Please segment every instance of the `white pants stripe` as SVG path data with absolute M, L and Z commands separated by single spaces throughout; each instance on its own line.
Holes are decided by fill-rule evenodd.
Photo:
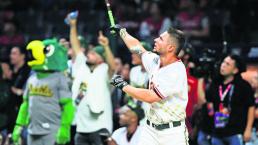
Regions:
M 138 145 L 188 145 L 188 132 L 186 126 L 183 124 L 180 126 L 170 128 L 162 130 L 157 130 L 150 126 L 146 124 L 144 125 L 143 126 L 143 131 L 142 129 L 140 140 Z

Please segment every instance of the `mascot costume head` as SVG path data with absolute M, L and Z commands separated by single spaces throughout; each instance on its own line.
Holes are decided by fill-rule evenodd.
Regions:
M 26 49 L 29 51 L 29 59 L 28 64 L 31 68 L 37 72 L 44 72 L 58 71 L 62 71 L 66 70 L 68 66 L 67 65 L 68 58 L 67 54 L 67 50 L 64 46 L 60 45 L 56 39 L 47 39 L 43 41 L 37 40 L 35 40 L 33 41 L 28 44 Z

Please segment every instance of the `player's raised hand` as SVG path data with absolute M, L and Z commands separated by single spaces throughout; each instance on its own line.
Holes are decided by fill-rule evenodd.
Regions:
M 121 25 L 117 24 L 113 26 L 112 26 L 108 29 L 110 29 L 110 32 L 115 31 L 117 33 L 115 34 L 120 34 L 120 30 L 123 29 L 124 29 Z
M 124 89 L 122 88 L 128 85 L 128 84 L 122 77 L 121 75 L 114 75 L 112 79 L 111 80 L 110 84 L 111 84 L 116 87 L 122 89 Z
M 64 21 L 67 25 L 74 26 L 76 25 L 78 14 L 79 16 L 79 12 L 78 11 L 74 11 L 74 12 L 69 13 L 66 17 Z
M 98 42 L 98 43 L 104 47 L 110 46 L 109 45 L 109 41 L 107 37 L 105 36 L 104 35 L 102 31 L 99 31 Z

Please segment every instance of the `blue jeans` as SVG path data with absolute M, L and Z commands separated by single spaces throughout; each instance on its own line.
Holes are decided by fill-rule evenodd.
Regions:
M 227 137 L 221 137 L 223 138 L 214 137 L 213 135 L 212 140 L 212 145 L 227 145 L 225 144 L 230 145 L 243 145 L 243 141 L 242 136 L 241 134 L 239 134 L 231 136 Z
M 197 140 L 198 145 L 211 145 L 210 140 L 209 142 L 210 136 L 210 135 L 200 130 L 198 133 Z
M 2 142 L 8 142 L 9 142 L 11 138 L 9 138 L 9 135 L 7 129 L 2 129 L 4 130 L 0 131 L 0 133 L 2 137 Z M 28 132 L 27 134 L 27 128 L 25 127 L 24 126 L 21 133 L 22 145 L 26 145 L 27 143 L 27 136 Z M 1 141 L 0 144 L 1 145 Z M 10 143 L 6 143 L 8 144 Z

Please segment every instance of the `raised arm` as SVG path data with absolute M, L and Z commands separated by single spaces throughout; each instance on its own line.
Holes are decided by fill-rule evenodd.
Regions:
M 109 66 L 109 73 L 111 76 L 114 72 L 116 67 L 115 66 L 115 60 L 112 52 L 110 48 L 109 41 L 107 37 L 103 35 L 102 31 L 99 31 L 98 41 L 100 45 L 102 45 L 105 50 L 106 58 L 106 60 Z
M 140 41 L 135 38 L 128 33 L 127 32 L 125 28 L 123 28 L 119 25 L 115 25 L 114 27 L 111 27 L 111 29 L 116 31 L 120 36 L 130 51 L 133 53 L 141 54 L 146 51 L 142 45 L 141 45 Z
M 80 42 L 78 38 L 77 27 L 77 19 L 75 18 L 71 19 L 71 17 L 70 19 L 68 14 L 67 18 L 66 18 L 69 24 L 70 28 L 70 40 L 72 48 L 74 51 L 76 55 L 80 53 L 81 53 L 81 49 Z

